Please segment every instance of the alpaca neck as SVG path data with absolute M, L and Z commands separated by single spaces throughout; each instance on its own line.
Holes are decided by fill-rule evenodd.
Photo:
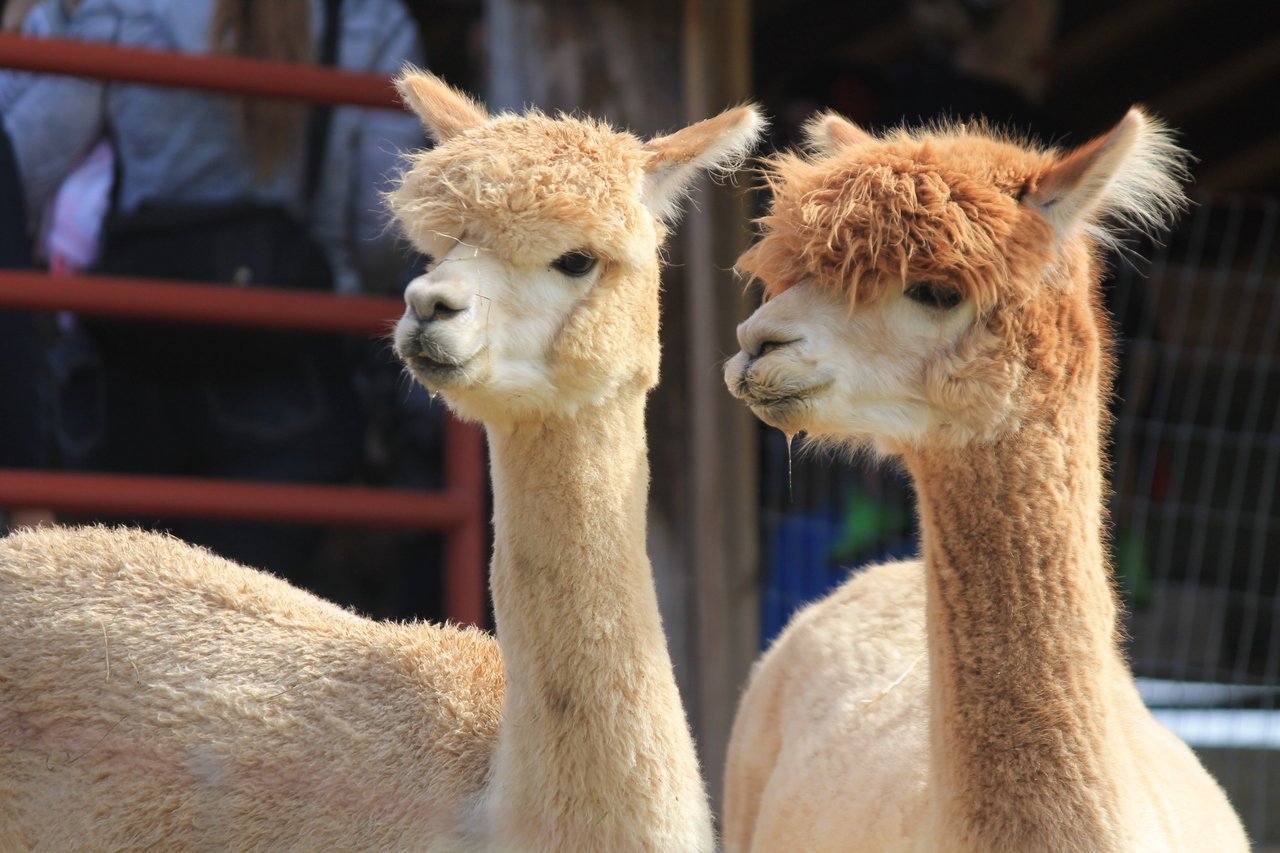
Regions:
M 532 849 L 661 849 L 644 835 L 686 820 L 710 839 L 710 820 L 691 738 L 672 671 L 645 546 L 648 469 L 644 428 L 644 393 L 638 389 L 572 417 L 489 431 L 495 506 L 495 544 L 491 579 L 497 634 L 508 673 L 504 716 L 494 768 L 495 815 L 504 838 L 525 838 Z M 547 837 L 553 823 L 571 834 L 564 837 Z
M 1103 483 L 1096 390 L 1079 389 L 1075 406 L 1059 410 L 1052 423 L 1031 423 L 1009 438 L 988 445 L 913 454 L 907 461 L 917 484 L 927 576 L 933 769 L 940 837 L 953 839 L 958 850 L 1116 850 L 1118 787 L 1113 763 L 1122 760 L 1106 686 L 1122 666 L 1115 642 L 1116 611 L 1106 571 L 1101 532 Z

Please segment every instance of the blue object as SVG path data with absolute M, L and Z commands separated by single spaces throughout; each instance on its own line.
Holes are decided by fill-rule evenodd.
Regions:
M 848 538 L 845 514 L 833 507 L 830 514 L 812 514 L 792 513 L 781 515 L 773 526 L 767 544 L 767 577 L 761 593 L 761 648 L 767 648 L 786 625 L 794 613 L 806 605 L 823 597 L 847 579 L 859 566 L 914 556 L 917 544 L 909 537 L 880 538 L 877 549 L 853 565 L 844 565 L 836 556 L 837 546 Z

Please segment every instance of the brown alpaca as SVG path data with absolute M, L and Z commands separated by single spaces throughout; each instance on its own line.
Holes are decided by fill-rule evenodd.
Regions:
M 1104 546 L 1102 434 L 1113 366 L 1108 321 L 1099 305 L 1099 248 L 1112 238 L 1109 223 L 1156 226 L 1181 206 L 1182 153 L 1156 121 L 1135 108 L 1108 134 L 1068 153 L 1034 148 L 966 125 L 874 136 L 831 114 L 809 125 L 813 154 L 775 156 L 767 173 L 774 197 L 760 241 L 740 259 L 740 269 L 765 281 L 767 301 L 738 331 L 743 350 L 726 367 L 727 386 L 763 419 L 787 432 L 900 459 L 916 483 L 922 532 L 922 561 L 872 567 L 797 616 L 756 668 L 735 722 L 727 770 L 726 834 L 729 850 L 1244 851 L 1247 839 L 1222 791 L 1187 749 L 1145 710 L 1117 642 L 1117 615 Z
M 436 78 L 409 69 L 397 83 L 439 145 L 414 156 L 390 202 L 405 231 L 435 263 L 408 287 L 395 347 L 412 372 L 458 410 L 485 423 L 492 446 L 495 516 L 492 582 L 498 639 L 448 626 L 376 624 L 272 578 L 160 535 L 104 528 L 33 530 L 0 541 L 0 850 L 164 850 L 702 851 L 714 849 L 711 817 L 663 634 L 645 544 L 647 465 L 643 412 L 658 371 L 659 243 L 691 177 L 739 160 L 760 132 L 760 116 L 743 107 L 648 143 L 587 118 L 489 114 Z

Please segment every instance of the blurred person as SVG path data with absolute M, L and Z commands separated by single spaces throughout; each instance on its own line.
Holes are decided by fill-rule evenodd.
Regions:
M 7 32 L 16 32 L 20 31 L 24 22 L 32 8 L 39 4 L 43 0 L 0 0 L 0 31 Z
M 56 35 L 63 29 L 68 15 L 80 0 L 0 0 L 0 31 L 31 36 L 47 36 Z M 0 68 L 0 111 L 35 77 L 33 73 L 16 71 Z
M 47 377 L 43 359 L 43 338 L 40 319 L 31 312 L 0 310 L 0 468 L 42 469 L 48 467 Z M 30 260 L 26 236 L 26 221 L 16 165 L 7 135 L 0 131 L 0 198 L 5 200 L 0 206 L 0 268 L 25 268 Z M 53 512 L 40 508 L 7 507 L 5 522 L 11 528 L 53 522 Z
M 49 466 L 48 377 L 44 355 L 44 335 L 41 318 L 29 312 L 0 310 L 0 468 L 44 469 Z M 17 164 L 8 135 L 0 127 L 0 200 L 0 264 L 0 268 L 26 268 L 32 263 L 27 237 L 27 219 Z M 4 3 L 0 24 L 5 32 L 21 31 L 33 20 L 39 28 L 44 15 L 32 13 L 33 0 Z M 48 508 L 8 507 L 4 521 L 9 528 L 53 523 L 55 516 Z M 8 76 L 0 78 L 0 111 L 17 88 L 6 85 Z
M 4 126 L 12 138 L 30 217 L 37 222 L 68 177 L 104 139 L 115 149 L 115 175 L 97 270 L 113 273 L 356 291 L 399 288 L 407 278 L 407 262 L 386 230 L 377 194 L 396 165 L 399 151 L 422 143 L 421 129 L 406 113 L 350 107 L 312 111 L 303 105 L 165 88 L 42 75 L 26 83 L 4 107 Z M 195 326 L 86 321 L 90 335 L 70 335 L 55 354 L 57 447 L 67 468 L 286 481 L 344 482 L 356 471 L 363 445 L 361 410 L 341 341 L 326 336 L 208 329 Z M 421 62 L 417 33 L 397 0 L 83 0 L 67 17 L 66 36 L 126 46 L 197 53 L 215 52 L 295 63 L 326 58 L 344 69 L 389 74 L 406 61 Z M 177 534 L 232 558 L 299 579 L 319 531 L 301 526 L 182 521 L 170 525 Z M 252 266 L 235 266 L 239 251 L 251 251 Z
M 80 272 L 90 268 L 97 258 L 103 221 L 108 209 L 115 168 L 114 154 L 110 141 L 104 138 L 98 141 L 82 158 L 62 182 L 38 223 L 31 223 L 35 229 L 34 260 L 46 266 L 55 274 Z M 72 16 L 82 0 L 24 0 L 5 7 L 4 16 L 7 25 L 28 38 L 66 37 Z M 7 112 L 10 104 L 19 98 L 26 87 L 40 77 L 35 73 L 0 69 L 0 117 Z

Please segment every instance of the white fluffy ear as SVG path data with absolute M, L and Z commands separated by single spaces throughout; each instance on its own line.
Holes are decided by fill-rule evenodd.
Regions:
M 831 154 L 844 147 L 874 140 L 872 135 L 844 117 L 834 112 L 826 112 L 815 115 L 806 122 L 802 129 L 803 134 L 810 147 L 820 153 Z
M 1060 157 L 1037 181 L 1023 201 L 1046 217 L 1059 240 L 1081 229 L 1106 243 L 1114 243 L 1118 238 L 1107 226 L 1108 220 L 1120 229 L 1134 226 L 1149 233 L 1162 227 L 1186 206 L 1187 200 L 1182 186 L 1189 176 L 1186 165 L 1189 154 L 1174 143 L 1171 132 L 1161 123 L 1136 106 L 1109 132 Z
M 427 131 L 436 142 L 443 142 L 468 129 L 485 123 L 489 117 L 485 108 L 463 93 L 450 86 L 440 78 L 407 64 L 394 81 L 402 100 L 417 114 Z
M 651 156 L 647 164 L 642 197 L 645 204 L 657 217 L 671 222 L 679 216 L 680 204 L 693 180 L 703 170 L 720 171 L 735 168 L 754 146 L 765 128 L 766 122 L 755 106 L 743 106 L 726 111 L 715 117 L 701 121 L 669 135 L 653 139 L 644 146 Z

